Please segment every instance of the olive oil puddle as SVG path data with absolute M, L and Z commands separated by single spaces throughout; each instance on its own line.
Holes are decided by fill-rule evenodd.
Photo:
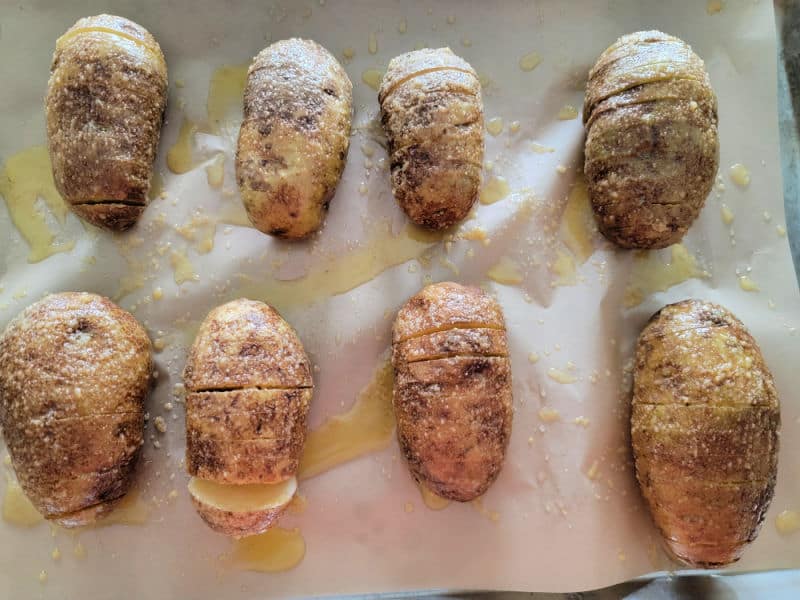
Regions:
M 190 171 L 198 165 L 193 154 L 194 139 L 197 133 L 204 133 L 234 139 L 238 134 L 238 128 L 241 121 L 243 96 L 249 64 L 217 67 L 212 74 L 209 84 L 206 109 L 206 123 L 196 123 L 188 118 L 184 118 L 176 140 L 167 152 L 167 166 L 173 173 L 180 174 Z M 216 158 L 218 170 L 222 168 L 218 158 Z
M 700 268 L 695 257 L 690 254 L 686 247 L 681 244 L 675 244 L 669 248 L 670 254 L 670 259 L 666 263 L 659 252 L 640 252 L 635 255 L 633 267 L 625 292 L 624 299 L 625 306 L 629 308 L 639 305 L 650 295 L 657 292 L 662 292 L 691 278 L 709 278 L 709 273 Z
M 436 511 L 442 510 L 446 508 L 450 505 L 450 501 L 437 495 L 424 485 L 420 484 L 418 487 L 424 504 L 430 509 Z
M 438 236 L 421 235 L 409 226 L 404 232 L 397 236 L 377 231 L 367 244 L 362 245 L 342 256 L 323 260 L 302 277 L 290 280 L 279 280 L 272 278 L 265 282 L 247 281 L 228 295 L 229 299 L 244 296 L 265 301 L 280 310 L 288 310 L 310 305 L 320 300 L 348 292 L 370 281 L 389 269 L 417 258 L 438 240 Z
M 355 459 L 372 452 L 384 449 L 390 444 L 395 425 L 392 403 L 393 371 L 388 359 L 377 368 L 371 381 L 359 393 L 354 404 L 346 413 L 331 417 L 316 429 L 309 432 L 301 459 L 298 475 L 299 480 L 311 478 L 344 463 Z
M 7 485 L 3 501 L 2 516 L 4 521 L 15 526 L 29 528 L 41 523 L 45 520 L 25 495 L 18 483 L 9 478 L 7 481 Z
M 39 262 L 56 253 L 68 252 L 74 248 L 75 240 L 65 240 L 61 239 L 68 211 L 68 207 L 55 188 L 48 151 L 44 146 L 35 146 L 21 151 L 11 156 L 0 170 L 0 194 L 5 200 L 12 222 L 27 243 L 30 249 L 27 259 L 29 263 Z M 36 203 L 37 199 L 41 199 L 62 231 L 53 230 L 48 223 L 47 216 Z
M 582 174 L 573 183 L 570 189 L 559 227 L 560 247 L 556 249 L 555 259 L 550 266 L 550 271 L 554 277 L 553 286 L 572 286 L 578 283 L 578 277 L 577 268 L 588 260 L 594 252 L 595 246 L 596 227 L 589 201 L 587 184 Z
M 287 571 L 295 567 L 303 560 L 306 550 L 305 540 L 298 529 L 287 529 L 276 527 L 261 534 L 240 539 L 233 542 L 233 547 L 230 553 L 221 557 L 221 562 L 225 565 L 234 569 L 270 573 Z

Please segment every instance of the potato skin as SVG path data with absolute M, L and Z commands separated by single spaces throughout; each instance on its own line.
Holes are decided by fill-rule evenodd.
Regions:
M 393 400 L 399 443 L 414 479 L 441 497 L 462 502 L 475 499 L 486 491 L 500 472 L 511 433 L 512 413 L 511 372 L 502 310 L 494 300 L 479 289 L 448 282 L 429 285 L 408 301 L 399 312 L 393 328 L 392 361 L 395 373 Z
M 310 365 L 302 345 L 295 332 L 274 309 L 261 302 L 239 299 L 220 306 L 211 311 L 202 324 L 190 351 L 183 377 L 187 390 L 187 440 L 186 461 L 189 475 L 224 484 L 277 483 L 295 475 L 306 434 L 306 420 L 313 389 Z
M 146 333 L 134 317 L 105 298 L 94 294 L 68 292 L 50 295 L 30 306 L 11 321 L 0 339 L 0 420 L 16 474 L 23 490 L 42 515 L 65 526 L 83 525 L 108 511 L 128 490 L 143 440 L 144 404 L 152 369 L 150 343 Z
M 747 544 L 756 538 L 772 498 L 776 479 L 780 421 L 779 403 L 774 382 L 755 341 L 739 320 L 721 306 L 694 299 L 667 306 L 653 316 L 639 337 L 636 352 L 631 423 L 631 436 L 637 478 L 652 516 L 672 554 L 691 567 L 717 568 L 738 560 Z
M 92 224 L 114 230 L 123 230 L 132 227 L 147 205 L 153 163 L 156 155 L 167 98 L 167 67 L 160 46 L 146 29 L 124 18 L 111 15 L 100 15 L 81 19 L 57 41 L 45 103 L 49 148 L 55 185 L 62 196 L 76 214 Z
M 312 41 L 293 38 L 274 43 L 257 55 L 250 67 L 244 95 L 244 119 L 240 129 L 236 157 L 236 176 L 241 195 L 251 223 L 262 232 L 286 239 L 302 239 L 320 229 L 342 173 L 348 151 L 352 112 L 352 84 L 347 74 L 335 58 L 325 48 Z
M 478 195 L 484 153 L 483 130 L 483 108 L 479 80 L 473 68 L 448 48 L 415 50 L 394 58 L 390 63 L 379 90 L 382 123 L 387 136 L 391 161 L 392 187 L 395 198 L 411 220 L 418 225 L 435 230 L 446 228 L 461 220 L 467 215 Z
M 306 432 L 306 419 L 313 393 L 311 388 L 284 390 L 243 389 L 228 391 L 194 392 L 186 397 L 187 425 L 187 469 L 192 475 L 221 483 L 237 484 L 248 483 L 275 483 L 289 478 L 297 472 Z
M 195 509 L 206 524 L 214 531 L 236 538 L 246 537 L 265 531 L 274 525 L 277 520 L 288 506 L 291 500 L 285 504 L 272 509 L 241 512 L 235 512 L 222 509 L 203 503 L 194 496 L 190 494 L 191 501 Z
M 583 117 L 587 132 L 584 170 L 587 178 L 590 201 L 600 230 L 608 239 L 623 248 L 661 249 L 680 241 L 701 210 L 714 182 L 719 162 L 719 146 L 717 130 L 717 102 L 702 60 L 682 40 L 657 31 L 644 31 L 623 36 L 601 54 L 588 76 Z
M 292 494 L 287 494 L 286 501 L 271 508 L 260 508 L 255 510 L 239 511 L 232 511 L 206 502 L 197 496 L 193 490 L 193 481 L 189 485 L 190 497 L 193 505 L 200 516 L 207 525 L 216 532 L 236 538 L 244 537 L 265 531 L 273 525 L 289 505 L 296 491 L 296 479 L 293 484 Z

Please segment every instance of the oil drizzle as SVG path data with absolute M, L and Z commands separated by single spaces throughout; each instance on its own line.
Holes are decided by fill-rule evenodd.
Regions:
M 487 205 L 495 203 L 505 198 L 510 192 L 510 187 L 506 179 L 501 176 L 494 176 L 481 189 L 479 197 L 481 204 Z
M 131 490 L 125 495 L 107 516 L 98 520 L 93 527 L 102 527 L 114 525 L 141 526 L 148 522 L 150 515 L 150 508 L 142 499 L 139 492 L 135 490 Z
M 31 248 L 27 258 L 29 263 L 36 263 L 56 253 L 73 250 L 75 240 L 57 242 L 57 233 L 51 230 L 42 211 L 36 207 L 36 198 L 41 198 L 59 224 L 65 224 L 68 207 L 55 188 L 48 151 L 44 146 L 33 146 L 10 156 L 0 171 L 0 194 L 4 197 L 12 222 Z
M 173 173 L 180 174 L 190 171 L 195 167 L 192 151 L 193 141 L 196 133 L 201 132 L 232 138 L 238 134 L 238 124 L 241 120 L 241 112 L 243 93 L 247 78 L 249 65 L 236 65 L 232 66 L 221 66 L 214 71 L 210 79 L 207 100 L 207 123 L 199 124 L 184 118 L 176 141 L 167 154 L 167 166 Z M 210 182 L 215 178 L 211 175 Z
M 502 256 L 499 261 L 487 271 L 487 276 L 492 280 L 498 283 L 506 285 L 516 285 L 523 282 L 524 278 L 517 262 L 506 256 Z
M 424 504 L 430 509 L 436 511 L 442 510 L 446 508 L 450 505 L 450 501 L 437 495 L 424 485 L 420 484 L 418 487 Z
M 387 360 L 377 368 L 370 383 L 360 392 L 354 404 L 346 413 L 329 418 L 318 428 L 309 432 L 301 459 L 298 474 L 300 480 L 311 478 L 339 465 L 369 453 L 387 448 L 390 443 L 395 424 L 392 402 L 393 372 L 391 363 Z
M 42 516 L 36 509 L 24 493 L 19 485 L 16 481 L 8 480 L 3 502 L 2 515 L 4 521 L 13 525 L 21 527 L 32 527 L 44 521 Z
M 319 261 L 305 276 L 290 280 L 271 279 L 254 283 L 247 283 L 235 290 L 231 298 L 243 296 L 266 301 L 280 310 L 287 310 L 310 305 L 322 299 L 347 292 L 370 281 L 388 269 L 418 257 L 440 237 L 435 235 L 422 241 L 414 239 L 412 228 L 397 236 L 385 233 L 375 235 L 370 242 L 349 252 L 343 256 Z
M 238 130 L 237 124 L 241 119 L 241 114 L 243 98 L 243 93 L 246 83 L 249 65 L 233 65 L 218 67 L 212 75 L 209 85 L 207 100 L 207 109 L 209 133 L 218 135 L 223 134 L 236 134 Z
M 793 510 L 784 510 L 775 518 L 775 525 L 778 532 L 783 535 L 788 535 L 800 531 L 800 513 Z
M 518 63 L 519 67 L 522 71 L 529 72 L 533 70 L 542 62 L 542 58 L 539 53 L 535 51 L 524 55 L 520 58 Z
M 625 306 L 629 308 L 639 305 L 645 298 L 654 293 L 664 291 L 691 278 L 706 278 L 710 275 L 698 266 L 697 261 L 682 244 L 675 244 L 669 248 L 670 252 L 670 261 L 665 263 L 659 254 L 654 252 L 649 253 L 645 252 L 637 254 L 634 259 L 634 263 L 632 273 L 625 291 L 624 302 Z
M 383 78 L 383 71 L 376 69 L 368 69 L 363 71 L 361 77 L 363 82 L 371 88 L 376 91 L 379 89 Z
M 197 125 L 188 119 L 184 119 L 181 125 L 177 139 L 167 152 L 166 162 L 169 170 L 176 174 L 182 174 L 189 171 L 194 167 L 193 163 L 192 148 L 194 136 L 198 129 Z
M 563 241 L 566 246 L 574 256 L 578 263 L 582 264 L 591 257 L 594 251 L 594 243 L 593 239 L 596 227 L 588 196 L 588 190 L 585 180 L 581 175 L 572 185 L 561 221 L 560 234 Z
M 273 528 L 264 533 L 235 541 L 230 559 L 232 565 L 244 570 L 271 573 L 288 571 L 296 566 L 304 559 L 306 548 L 304 539 L 298 529 Z
M 737 163 L 730 167 L 730 178 L 739 188 L 745 188 L 749 186 L 751 179 L 749 170 L 743 164 Z

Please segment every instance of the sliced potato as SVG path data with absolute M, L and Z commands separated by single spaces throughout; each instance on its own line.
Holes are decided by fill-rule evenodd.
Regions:
M 115 230 L 127 229 L 134 224 L 147 205 L 153 165 L 156 155 L 167 98 L 167 66 L 159 44 L 145 28 L 125 18 L 112 15 L 98 15 L 81 19 L 57 41 L 46 98 L 47 132 L 55 185 L 74 213 L 90 223 Z
M 297 334 L 274 309 L 261 302 L 240 299 L 215 308 L 202 323 L 189 354 L 184 373 L 185 384 L 189 392 L 186 398 L 186 467 L 193 479 L 190 488 L 194 503 L 201 516 L 213 529 L 236 537 L 261 533 L 273 523 L 296 489 L 295 477 L 306 436 L 306 420 L 313 391 L 310 364 Z M 285 500 L 280 495 L 291 487 Z
M 193 504 L 203 520 L 215 531 L 234 537 L 239 537 L 257 534 L 267 530 L 291 501 L 297 489 L 297 481 L 295 476 L 275 484 L 260 484 L 226 485 L 194 477 L 190 481 L 188 487 Z
M 261 231 L 284 239 L 300 239 L 309 236 L 321 227 L 342 173 L 349 146 L 352 111 L 352 82 L 334 56 L 316 42 L 294 38 L 278 41 L 261 51 L 250 66 L 244 96 L 244 117 L 239 134 L 236 157 L 237 181 L 250 222 Z
M 0 420 L 19 484 L 33 504 L 46 518 L 68 526 L 85 524 L 108 512 L 128 490 L 143 440 L 144 404 L 152 369 L 149 338 L 134 317 L 107 299 L 93 294 L 66 292 L 50 295 L 28 307 L 10 323 L 0 338 Z
M 640 335 L 637 345 L 631 418 L 631 437 L 637 478 L 654 521 L 664 537 L 668 550 L 679 560 L 694 567 L 719 567 L 738 560 L 748 543 L 755 539 L 773 495 L 777 472 L 780 420 L 779 402 L 773 380 L 756 343 L 739 320 L 722 307 L 702 301 L 690 300 L 667 306 L 653 316 Z
M 611 241 L 624 248 L 661 248 L 679 242 L 699 214 L 712 187 L 719 163 L 719 144 L 717 130 L 717 101 L 702 60 L 682 40 L 658 31 L 644 31 L 623 36 L 602 53 L 589 73 L 583 115 L 587 133 L 585 145 L 585 170 L 591 204 L 601 232 Z
M 397 202 L 414 223 L 432 229 L 444 229 L 463 219 L 477 199 L 484 153 L 483 134 L 483 107 L 478 76 L 472 67 L 448 48 L 417 50 L 400 55 L 390 62 L 379 91 L 382 123 L 388 139 L 391 158 L 392 190 Z
M 400 446 L 415 480 L 437 495 L 450 500 L 469 501 L 483 494 L 497 477 L 502 467 L 511 430 L 512 404 L 511 374 L 503 315 L 497 302 L 479 289 L 448 282 L 428 286 L 401 307 L 394 325 L 392 360 L 395 374 L 393 401 Z

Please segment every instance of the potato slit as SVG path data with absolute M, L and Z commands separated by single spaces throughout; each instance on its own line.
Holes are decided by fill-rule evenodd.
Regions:
M 163 60 L 160 54 L 151 46 L 145 41 L 121 31 L 110 28 L 97 26 L 76 29 L 61 36 L 56 42 L 56 48 L 70 40 L 84 33 L 103 33 L 129 41 L 135 44 L 150 54 L 152 59 L 160 61 Z
M 594 114 L 596 106 L 612 97 L 639 87 L 661 82 L 682 81 L 702 81 L 702 79 L 696 77 L 678 76 L 673 74 L 659 77 L 655 77 L 645 80 L 637 81 L 628 85 L 618 88 L 606 95 L 600 96 L 593 103 L 586 107 L 586 111 L 584 115 L 584 123 L 588 124 Z M 653 64 L 668 64 L 663 62 Z
M 245 385 L 247 386 L 225 387 L 212 387 L 206 386 L 190 389 L 187 391 L 194 393 L 225 392 L 248 390 L 261 390 L 268 391 L 272 390 L 279 391 L 288 391 L 309 389 L 313 389 L 313 385 L 305 386 L 294 386 L 290 387 L 255 385 Z
M 52 513 L 46 517 L 49 520 L 56 520 L 67 519 L 71 516 L 86 512 L 90 510 L 113 502 L 123 497 L 126 494 L 124 493 L 115 497 L 110 497 L 98 502 L 86 506 L 80 509 L 62 513 Z
M 78 200 L 72 202 L 73 205 L 109 205 L 132 206 L 144 206 L 148 203 L 145 199 L 139 200 L 115 199 L 100 199 L 96 200 L 90 199 Z
M 715 480 L 712 482 L 714 486 L 739 486 L 743 485 L 767 483 L 771 482 L 773 478 L 752 478 L 754 479 L 736 480 Z M 655 482 L 666 483 L 674 483 L 674 477 L 662 477 L 654 475 L 650 472 L 648 472 L 648 479 Z M 660 506 L 664 506 L 660 503 L 656 503 Z
M 434 67 L 417 71 L 408 75 L 394 83 L 390 88 L 383 93 L 383 99 L 384 99 L 391 95 L 397 88 L 411 80 L 418 77 L 431 73 L 445 71 L 455 71 L 467 74 L 477 79 L 474 72 L 467 69 L 451 66 L 441 66 L 439 67 Z
M 684 402 L 663 403 L 653 402 L 644 402 L 637 400 L 635 395 L 632 404 L 639 406 L 664 406 L 675 407 L 680 406 L 688 409 L 695 408 L 763 408 L 765 409 L 774 407 L 777 410 L 777 406 L 769 404 L 757 404 L 742 402 L 728 402 L 720 403 L 714 402 L 710 403 L 704 400 L 700 400 L 688 403 Z
M 400 152 L 414 146 L 427 145 L 435 143 L 441 139 L 450 135 L 453 129 L 475 125 L 482 121 L 482 117 L 479 116 L 462 123 L 456 123 L 450 124 L 445 127 L 438 133 L 432 137 L 421 140 L 412 141 L 402 146 L 393 146 L 392 153 Z M 441 164 L 457 163 L 475 165 L 482 168 L 482 163 L 475 161 L 466 161 L 462 159 L 441 161 Z
M 445 352 L 416 359 L 406 359 L 406 364 L 411 364 L 448 358 L 452 358 L 456 359 L 461 358 L 508 358 L 508 354 L 490 353 L 483 354 L 481 353 L 458 353 L 454 354 Z
M 63 417 L 53 417 L 47 416 L 33 417 L 29 418 L 31 422 L 41 423 L 64 422 L 77 421 L 87 419 L 93 419 L 97 417 L 107 417 L 120 416 L 139 415 L 140 413 L 133 411 L 124 411 L 120 412 L 107 412 L 95 413 L 84 415 L 67 416 Z
M 403 342 L 435 333 L 447 331 L 455 329 L 489 329 L 505 331 L 505 327 L 500 326 L 488 323 L 483 323 L 462 321 L 450 323 L 441 326 L 419 330 L 412 334 L 395 340 L 395 343 Z

